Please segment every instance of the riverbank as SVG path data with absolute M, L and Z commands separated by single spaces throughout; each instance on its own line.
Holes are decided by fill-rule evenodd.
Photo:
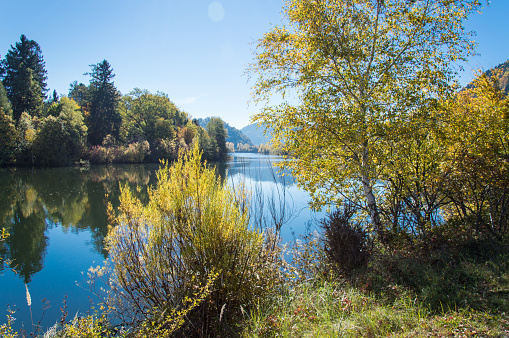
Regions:
M 299 243 L 299 249 L 302 254 L 295 265 L 288 272 L 286 281 L 269 297 L 260 300 L 256 306 L 245 312 L 238 322 L 228 324 L 238 333 L 232 336 L 253 337 L 437 337 L 505 337 L 509 332 L 509 247 L 500 243 L 477 240 L 457 241 L 447 250 L 433 250 L 414 255 L 404 252 L 383 254 L 379 251 L 370 261 L 366 268 L 356 271 L 348 277 L 339 274 L 326 262 L 316 249 L 320 242 L 318 237 L 311 236 Z M 133 337 L 131 328 L 111 325 L 103 314 L 97 312 L 92 315 L 68 319 L 47 332 L 48 337 Z M 25 337 L 22 332 L 14 333 L 5 323 L 0 329 L 2 337 Z

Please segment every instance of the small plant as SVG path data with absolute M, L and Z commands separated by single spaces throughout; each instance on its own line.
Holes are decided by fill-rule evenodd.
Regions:
M 344 274 L 349 274 L 355 269 L 365 266 L 368 260 L 370 253 L 367 235 L 360 224 L 355 224 L 352 219 L 356 212 L 355 208 L 349 204 L 345 204 L 342 208 L 337 210 L 332 213 L 325 219 L 320 222 L 321 226 L 324 231 L 325 251 L 328 259 L 336 265 Z

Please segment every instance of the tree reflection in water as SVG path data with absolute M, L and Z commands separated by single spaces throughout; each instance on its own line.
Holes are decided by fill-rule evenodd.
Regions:
M 101 254 L 106 258 L 107 254 L 104 248 L 104 238 L 107 233 L 107 217 L 106 206 L 109 201 L 114 207 L 118 205 L 119 189 L 120 184 L 126 184 L 135 190 L 142 201 L 148 200 L 147 186 L 155 183 L 158 165 L 130 165 L 128 166 L 101 166 L 86 168 L 19 169 L 0 169 L 0 176 L 0 215 L 0 228 L 4 227 L 10 234 L 6 241 L 0 244 L 0 271 L 9 266 L 28 284 L 33 275 L 42 269 L 49 239 L 46 235 L 47 230 L 53 227 L 61 227 L 64 232 L 78 233 L 85 230 L 91 233 L 91 245 L 95 251 Z

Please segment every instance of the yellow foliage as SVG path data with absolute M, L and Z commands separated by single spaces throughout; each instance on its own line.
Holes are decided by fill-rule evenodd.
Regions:
M 125 185 L 121 190 L 119 214 L 114 220 L 106 241 L 111 260 L 114 264 L 113 287 L 123 291 L 118 293 L 126 305 L 124 313 L 130 313 L 133 319 L 143 319 L 145 329 L 169 331 L 178 329 L 184 317 L 200 325 L 194 326 L 208 327 L 213 322 L 224 321 L 237 313 L 240 305 L 248 307 L 258 298 L 267 294 L 278 276 L 278 271 L 274 264 L 275 253 L 267 248 L 264 234 L 249 228 L 249 202 L 244 188 L 234 191 L 217 178 L 214 170 L 202 163 L 198 146 L 196 142 L 192 151 L 180 153 L 178 161 L 169 166 L 166 162 L 157 173 L 158 185 L 149 190 L 149 202 L 144 206 Z

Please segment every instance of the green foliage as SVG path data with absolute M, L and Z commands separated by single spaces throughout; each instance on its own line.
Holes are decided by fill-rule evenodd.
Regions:
M 26 164 L 34 165 L 34 160 L 32 146 L 37 134 L 37 129 L 38 119 L 35 117 L 31 117 L 27 112 L 23 112 L 17 124 L 16 129 L 17 133 L 16 148 L 16 164 L 23 165 L 28 165 Z
M 180 330 L 189 334 L 211 336 L 218 335 L 227 328 L 235 330 L 232 320 L 240 320 L 241 308 L 248 309 L 274 289 L 279 274 L 275 263 L 276 253 L 274 244 L 266 243 L 266 236 L 249 228 L 249 205 L 244 190 L 235 192 L 216 178 L 214 169 L 208 169 L 202 162 L 196 142 L 192 151 L 185 154 L 181 152 L 178 160 L 169 168 L 167 164 L 158 171 L 158 186 L 149 190 L 150 200 L 145 207 L 126 187 L 122 188 L 119 211 L 106 241 L 111 260 L 114 264 L 111 280 L 113 289 L 123 306 L 116 305 L 115 311 L 131 321 L 140 320 L 147 323 L 155 320 L 158 327 L 165 329 L 173 325 L 173 321 L 165 322 L 164 316 L 186 308 L 186 299 L 204 298 L 186 315 L 186 322 Z M 195 294 L 194 290 L 205 287 L 212 277 L 213 281 L 209 291 L 201 297 Z
M 1 81 L 0 82 L 0 108 L 3 109 L 4 113 L 12 118 L 12 107 L 7 95 L 6 91 Z
M 120 108 L 120 112 L 122 116 L 122 138 L 129 141 L 147 140 L 153 146 L 156 140 L 173 140 L 178 129 L 186 124 L 188 118 L 186 113 L 180 111 L 170 100 L 167 95 L 160 93 L 152 94 L 147 91 L 136 88 L 132 92 L 127 95 L 123 96 Z
M 89 115 L 86 116 L 88 129 L 88 140 L 91 145 L 98 145 L 102 143 L 104 138 L 109 134 L 118 140 L 120 133 L 121 117 L 117 109 L 120 98 L 120 94 L 114 85 L 113 78 L 114 77 L 113 70 L 106 59 L 101 62 L 91 66 L 92 72 L 88 73 L 91 77 L 90 84 L 88 90 L 88 97 L 90 108 Z
M 45 118 L 41 119 L 33 145 L 33 153 L 35 157 L 35 163 L 45 166 L 50 166 L 69 165 L 79 159 L 85 145 L 87 134 L 87 128 L 84 123 L 83 118 L 78 106 L 72 99 L 62 98 L 59 103 L 54 103 L 50 110 L 50 114 Z M 54 114 L 59 113 L 56 118 Z
M 90 114 L 90 91 L 88 87 L 82 83 L 78 84 L 75 80 L 70 86 L 68 97 L 72 99 L 79 105 L 84 116 Z
M 225 129 L 226 129 L 226 142 L 232 143 L 235 147 L 241 144 L 246 144 L 253 147 L 253 144 L 250 139 L 250 138 L 245 135 L 242 131 L 236 128 L 231 126 L 224 121 L 222 121 Z M 199 118 L 197 119 L 201 127 L 206 128 L 208 124 L 213 117 L 208 117 L 203 119 Z
M 221 160 L 225 160 L 228 152 L 226 145 L 227 132 L 224 126 L 223 121 L 219 118 L 213 117 L 207 124 L 206 128 L 208 135 L 210 138 L 211 149 L 209 154 L 205 153 L 206 158 L 210 160 L 214 160 L 218 161 Z
M 461 337 L 491 337 L 502 336 L 508 332 L 509 324 L 504 316 L 481 312 L 451 309 L 439 314 L 433 314 L 423 305 L 407 294 L 402 294 L 394 301 L 386 301 L 362 292 L 344 283 L 325 279 L 314 283 L 303 282 L 272 299 L 273 301 L 262 303 L 250 314 L 250 318 L 243 332 L 242 337 L 444 337 L 448 336 Z
M 471 238 L 444 242 L 439 239 L 433 239 L 436 248 L 431 249 L 410 245 L 400 250 L 384 252 L 379 251 L 371 261 L 369 267 L 351 277 L 352 283 L 359 288 L 380 295 L 391 301 L 398 298 L 402 293 L 409 293 L 435 314 L 454 309 L 472 309 L 479 311 L 506 312 L 509 308 L 509 300 L 505 294 L 509 283 L 508 246 L 491 240 L 481 240 Z
M 47 75 L 41 49 L 37 42 L 27 39 L 25 35 L 21 35 L 20 40 L 15 46 L 12 46 L 0 64 L 0 73 L 3 79 L 3 84 L 7 92 L 7 96 L 12 104 L 13 116 L 15 122 L 19 120 L 23 112 L 27 112 L 33 116 L 37 116 L 41 111 L 45 94 L 47 90 L 46 81 Z
M 388 188 L 380 182 L 387 182 L 391 174 L 399 170 L 393 163 L 401 164 L 406 152 L 400 153 L 401 145 L 407 140 L 398 141 L 402 127 L 417 125 L 424 120 L 421 115 L 438 100 L 452 94 L 450 83 L 455 71 L 452 66 L 456 60 L 463 60 L 472 51 L 472 42 L 463 30 L 462 21 L 480 5 L 476 0 L 446 1 L 403 1 L 329 0 L 325 1 L 303 0 L 287 1 L 284 11 L 289 27 L 275 27 L 259 41 L 255 62 L 248 71 L 258 79 L 254 87 L 255 101 L 268 101 L 272 94 L 296 94 L 296 104 L 285 102 L 277 106 L 265 108 L 253 119 L 273 128 L 273 144 L 297 158 L 281 164 L 290 167 L 299 184 L 311 193 L 315 207 L 338 204 L 347 199 L 363 206 L 373 226 L 372 230 L 384 239 L 385 235 L 379 212 L 379 195 Z
M 16 143 L 16 139 L 17 135 L 14 123 L 10 115 L 4 112 L 3 107 L 0 107 L 0 165 L 10 164 L 14 158 L 15 152 Z

